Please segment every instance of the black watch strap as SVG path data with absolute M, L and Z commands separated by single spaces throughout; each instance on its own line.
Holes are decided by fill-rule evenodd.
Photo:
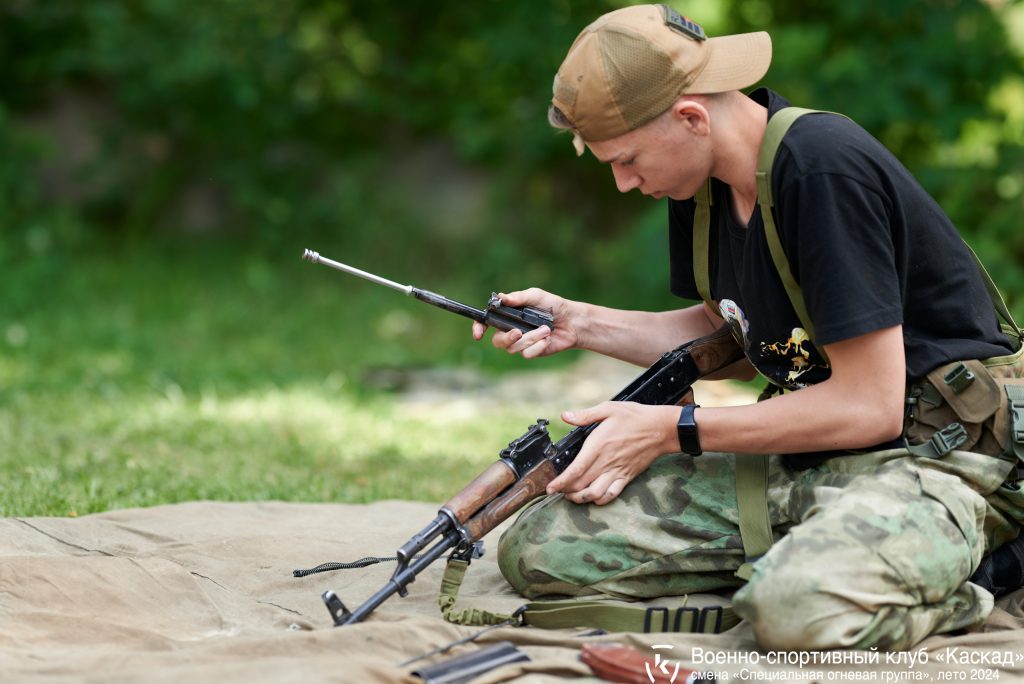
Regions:
M 695 456 L 700 455 L 702 452 L 697 425 L 694 418 L 694 410 L 700 407 L 696 404 L 686 404 L 682 408 L 679 420 L 677 424 L 678 436 L 682 452 Z

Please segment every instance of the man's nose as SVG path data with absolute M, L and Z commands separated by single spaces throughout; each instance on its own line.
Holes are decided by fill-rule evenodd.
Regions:
M 626 167 L 614 163 L 611 165 L 613 174 L 617 187 L 620 192 L 625 193 L 640 186 L 642 182 L 640 176 Z

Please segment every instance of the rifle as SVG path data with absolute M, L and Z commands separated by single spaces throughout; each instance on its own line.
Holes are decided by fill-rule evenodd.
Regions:
M 540 419 L 499 453 L 499 459 L 441 507 L 435 519 L 396 551 L 398 565 L 388 582 L 354 611 L 348 610 L 334 591 L 328 590 L 321 596 L 336 626 L 358 623 L 396 592 L 403 597 L 407 595 L 407 587 L 421 571 L 450 550 L 452 558 L 468 561 L 473 557 L 476 542 L 532 500 L 544 494 L 548 484 L 572 462 L 597 424 L 577 427 L 556 443 L 552 442 L 547 430 L 548 421 Z M 742 358 L 744 353 L 735 342 L 726 324 L 718 331 L 669 351 L 612 399 L 651 405 L 666 405 L 679 403 L 695 381 Z
M 553 317 L 550 311 L 530 306 L 520 308 L 503 305 L 495 292 L 492 294 L 484 310 L 478 309 L 423 289 L 401 284 L 362 270 L 327 258 L 312 250 L 304 249 L 302 259 L 314 263 L 319 263 L 391 288 L 429 304 L 471 319 L 505 332 L 516 327 L 525 333 L 545 325 L 553 329 Z

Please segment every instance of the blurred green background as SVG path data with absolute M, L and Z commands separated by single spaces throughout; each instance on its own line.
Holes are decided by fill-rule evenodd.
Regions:
M 489 378 L 513 368 L 551 368 L 577 357 L 525 364 L 469 339 L 468 323 L 385 290 L 298 259 L 303 248 L 482 307 L 489 292 L 537 285 L 570 297 L 616 306 L 657 309 L 679 305 L 667 292 L 665 206 L 642 198 L 617 195 L 609 172 L 589 156 L 577 160 L 567 137 L 549 130 L 545 118 L 553 73 L 576 33 L 596 16 L 623 3 L 597 1 L 378 3 L 365 0 L 134 0 L 6 0 L 0 7 L 0 420 L 0 514 L 66 514 L 197 498 L 356 501 L 395 496 L 440 501 L 537 416 L 529 409 L 481 408 L 473 414 L 408 410 L 395 399 L 406 370 L 424 368 L 472 369 Z M 846 112 L 889 146 L 941 202 L 1000 283 L 1018 317 L 1024 317 L 1024 232 L 1019 227 L 1024 201 L 1024 6 L 1011 0 L 699 0 L 669 3 L 716 34 L 764 29 L 773 34 L 775 57 L 765 82 L 799 105 Z

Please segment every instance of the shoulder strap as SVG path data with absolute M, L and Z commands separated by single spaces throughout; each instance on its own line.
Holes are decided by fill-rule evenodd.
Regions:
M 812 341 L 814 337 L 813 329 L 800 288 L 793 277 L 772 216 L 771 169 L 778 147 L 792 123 L 801 116 L 816 111 L 802 108 L 789 107 L 781 110 L 771 117 L 761 146 L 757 168 L 757 190 L 767 239 L 774 264 L 793 307 Z M 712 309 L 716 309 L 710 293 L 709 258 L 709 241 L 712 199 L 710 178 L 708 179 L 695 196 L 695 211 L 693 227 L 693 247 L 692 251 L 693 269 L 697 290 L 704 302 Z
M 711 185 L 710 177 L 705 182 L 695 197 L 696 202 L 693 227 L 692 263 L 695 281 L 698 292 L 705 303 L 713 311 L 717 311 L 710 292 L 709 259 L 709 243 L 711 206 L 712 202 Z
M 788 107 L 778 111 L 769 119 L 766 131 L 760 149 L 756 173 L 758 198 L 764 226 L 765 235 L 773 261 L 792 306 L 809 338 L 813 341 L 815 336 L 812 322 L 808 313 L 802 291 L 792 274 L 773 216 L 774 199 L 772 193 L 772 168 L 778 148 L 792 124 L 803 115 L 818 112 L 806 108 Z M 818 348 L 819 353 L 828 360 L 823 349 Z
M 744 580 L 749 580 L 752 574 L 753 564 L 770 549 L 774 542 L 774 537 L 770 518 L 767 492 L 769 483 L 768 456 L 737 454 L 735 460 L 736 491 L 740 536 L 744 551 L 745 561 L 734 574 Z

